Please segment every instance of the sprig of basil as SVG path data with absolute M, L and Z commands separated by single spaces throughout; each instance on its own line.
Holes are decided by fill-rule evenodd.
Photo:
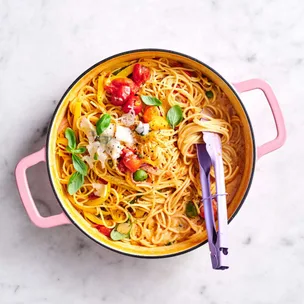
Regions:
M 77 171 L 83 175 L 84 176 L 88 175 L 87 174 L 88 168 L 86 164 L 75 154 L 72 154 L 72 157 L 73 165 L 76 171 Z
M 186 213 L 187 217 L 192 218 L 196 217 L 198 214 L 196 207 L 194 203 L 190 201 L 190 202 L 187 203 L 186 208 Z
M 103 133 L 103 131 L 109 127 L 111 119 L 111 116 L 108 114 L 103 114 L 101 118 L 97 121 L 96 126 L 96 131 L 98 136 Z
M 84 182 L 84 177 L 81 173 L 77 172 L 74 172 L 71 176 L 69 180 L 67 189 L 69 194 L 72 195 L 78 191 L 83 184 Z
M 86 152 L 86 147 L 80 147 L 71 151 L 76 154 L 81 154 L 85 152 Z
M 167 120 L 173 129 L 183 120 L 183 113 L 181 107 L 178 105 L 174 105 L 176 106 L 171 107 L 167 113 Z
M 86 148 L 84 147 L 75 148 L 77 147 L 76 138 L 75 132 L 70 128 L 67 128 L 65 131 L 65 137 L 66 137 L 68 141 L 68 145 L 66 148 L 67 151 L 71 153 L 73 153 L 80 154 L 85 152 L 86 150 Z
M 65 137 L 67 138 L 68 142 L 68 147 L 72 150 L 74 150 L 76 147 L 76 137 L 74 132 L 71 128 L 67 128 L 65 131 Z
M 140 95 L 142 96 L 140 96 L 142 100 L 146 105 L 153 106 L 158 106 L 162 105 L 162 102 L 158 99 L 155 97 Z

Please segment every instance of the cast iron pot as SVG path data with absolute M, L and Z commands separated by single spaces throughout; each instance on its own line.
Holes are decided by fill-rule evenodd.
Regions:
M 18 163 L 15 173 L 20 196 L 28 215 L 33 223 L 42 228 L 48 228 L 73 223 L 80 231 L 99 244 L 114 251 L 132 256 L 154 258 L 167 257 L 187 252 L 205 244 L 207 240 L 206 232 L 196 238 L 175 245 L 152 248 L 136 246 L 110 240 L 88 224 L 69 202 L 56 175 L 55 148 L 58 128 L 70 100 L 74 98 L 80 88 L 104 69 L 123 62 L 146 57 L 164 57 L 179 61 L 200 71 L 221 88 L 228 97 L 242 121 L 245 144 L 244 169 L 239 187 L 228 206 L 228 218 L 230 223 L 244 202 L 250 187 L 254 173 L 256 160 L 264 155 L 281 147 L 285 143 L 286 133 L 283 117 L 277 100 L 270 86 L 261 79 L 253 79 L 231 84 L 216 71 L 204 63 L 187 55 L 172 51 L 157 49 L 141 49 L 121 53 L 100 61 L 91 67 L 78 77 L 66 91 L 54 112 L 49 128 L 46 144 L 41 150 L 24 158 Z M 262 90 L 271 109 L 276 126 L 277 134 L 276 138 L 256 148 L 252 127 L 249 118 L 241 99 L 239 93 L 256 89 Z M 63 210 L 61 214 L 47 217 L 42 217 L 39 213 L 30 192 L 25 171 L 30 167 L 42 161 L 46 163 L 50 181 L 54 192 Z

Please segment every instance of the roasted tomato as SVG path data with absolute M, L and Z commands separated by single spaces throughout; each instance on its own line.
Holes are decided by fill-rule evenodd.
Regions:
M 120 171 L 120 172 L 125 173 L 128 171 L 127 167 L 125 166 L 122 159 L 119 160 L 121 161 L 119 161 L 117 166 Z
M 156 106 L 149 106 L 151 107 L 147 107 L 144 112 L 143 119 L 145 123 L 149 123 L 151 121 L 156 117 L 160 116 L 159 111 Z
M 101 233 L 108 237 L 110 237 L 110 236 L 112 229 L 106 227 L 101 225 L 96 225 L 95 228 Z
M 125 104 L 124 104 L 122 108 L 123 112 L 127 113 L 133 108 L 134 111 L 136 115 L 140 113 L 142 111 L 143 105 L 143 104 L 139 96 L 131 95 Z
M 138 63 L 136 65 L 135 63 L 133 70 L 132 77 L 134 81 L 137 85 L 140 85 L 147 81 L 150 77 L 150 69 Z
M 124 149 L 122 159 L 123 163 L 127 169 L 128 169 L 133 173 L 139 169 L 142 164 L 142 160 L 132 151 L 127 149 Z
M 217 204 L 214 198 L 212 201 L 212 206 L 215 220 L 217 217 Z M 204 213 L 204 209 L 203 204 L 200 208 L 200 212 L 201 216 L 203 219 L 205 218 Z
M 106 86 L 105 89 L 107 93 L 111 94 L 111 102 L 112 104 L 117 106 L 121 106 L 128 100 L 130 96 L 134 94 L 138 91 L 138 87 L 131 79 L 127 78 L 115 78 L 117 79 L 112 80 L 110 84 L 111 85 Z

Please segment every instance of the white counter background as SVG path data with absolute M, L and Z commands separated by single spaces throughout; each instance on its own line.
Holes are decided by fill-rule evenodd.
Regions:
M 0 304 L 70 303 L 74 304 L 93 303 L 124 303 L 128 304 L 147 303 L 268 304 L 303 303 L 304 237 L 304 202 L 300 194 L 303 187 L 303 145 L 304 101 L 303 97 L 304 77 L 304 4 L 301 0 L 211 1 L 172 0 L 142 1 L 0 1 L 0 189 Z M 270 83 L 276 93 L 285 117 L 288 134 L 286 145 L 281 149 L 266 156 L 258 162 L 251 190 L 243 207 L 229 227 L 231 268 L 224 272 L 211 270 L 208 247 L 204 246 L 190 253 L 170 259 L 152 260 L 135 259 L 114 253 L 95 244 L 72 225 L 49 229 L 40 229 L 32 225 L 21 203 L 15 186 L 14 169 L 17 162 L 23 157 L 41 148 L 45 143 L 46 128 L 57 103 L 68 86 L 86 69 L 103 58 L 122 51 L 150 47 L 170 49 L 189 54 L 211 65 L 232 82 L 261 77 Z M 258 144 L 274 138 L 275 128 L 265 99 L 261 93 L 245 93 L 244 100 L 252 119 Z M 29 180 L 33 193 L 44 215 L 52 214 L 59 210 L 49 185 L 44 163 L 29 170 Z

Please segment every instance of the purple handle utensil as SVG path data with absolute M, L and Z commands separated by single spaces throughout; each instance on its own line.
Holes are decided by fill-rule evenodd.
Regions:
M 228 228 L 226 199 L 225 184 L 223 163 L 222 158 L 222 151 L 220 138 L 218 134 L 209 132 L 203 132 L 203 138 L 206 144 L 197 144 L 197 152 L 200 170 L 200 179 L 202 188 L 204 212 L 207 232 L 208 234 L 208 241 L 211 254 L 212 267 L 215 269 L 225 269 L 229 268 L 228 259 L 228 251 L 227 228 Z M 212 166 L 214 167 L 216 184 L 216 194 L 218 210 L 218 231 L 217 233 L 216 228 L 212 205 L 212 198 L 210 190 L 210 170 Z

